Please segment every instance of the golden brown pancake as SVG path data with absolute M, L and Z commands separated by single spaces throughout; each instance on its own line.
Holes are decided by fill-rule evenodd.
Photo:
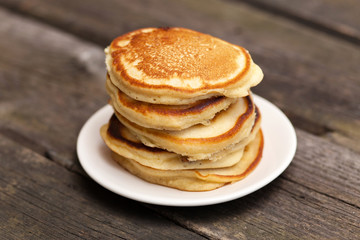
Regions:
M 207 99 L 195 101 L 197 102 L 184 105 L 172 105 L 154 104 L 138 101 L 131 98 L 119 90 L 110 80 L 109 76 L 107 76 L 106 88 L 112 100 L 112 104 L 116 111 L 127 118 L 129 120 L 143 127 L 149 128 L 171 130 L 179 130 L 187 128 L 197 124 L 206 124 L 220 111 L 227 109 L 229 105 L 235 102 L 236 98 L 229 98 L 222 96 L 214 97 Z
M 247 137 L 240 141 L 234 144 L 229 145 L 224 149 L 211 155 L 210 159 L 213 161 L 217 161 L 232 153 L 242 149 L 254 139 L 258 131 L 260 130 L 261 126 L 261 115 L 260 111 L 256 105 L 255 106 L 255 111 L 256 117 L 255 115 L 255 120 L 250 133 Z
M 216 168 L 233 166 L 241 159 L 243 153 L 244 147 L 230 152 L 217 161 L 206 160 L 188 161 L 187 158 L 182 156 L 162 149 L 149 147 L 144 145 L 126 128 L 118 121 L 114 114 L 110 119 L 109 123 L 103 126 L 100 131 L 103 139 L 108 147 L 114 152 L 126 158 L 132 159 L 145 166 L 163 170 L 174 170 Z M 254 136 L 257 134 L 254 131 Z
M 127 127 L 130 131 L 134 133 L 141 142 L 148 146 L 161 148 L 182 155 L 187 156 L 189 161 L 205 159 L 212 159 L 211 156 L 233 144 L 237 143 L 248 137 L 255 122 L 255 107 L 250 96 L 237 99 L 227 110 L 219 113 L 212 119 L 208 125 L 203 125 L 199 124 L 183 130 L 177 131 L 159 130 L 142 127 L 130 121 L 119 113 L 115 111 L 115 113 L 120 122 Z
M 158 104 L 181 105 L 216 96 L 224 96 L 233 98 L 242 97 L 248 95 L 249 88 L 258 84 L 263 79 L 263 74 L 260 68 L 253 62 L 249 53 L 243 48 L 206 34 L 183 28 L 145 28 L 128 33 L 113 40 L 110 46 L 105 49 L 107 70 L 113 83 L 124 93 L 134 99 L 146 102 Z
M 149 182 L 187 191 L 208 191 L 243 179 L 254 169 L 261 159 L 264 143 L 261 128 L 261 114 L 253 102 L 250 89 L 262 80 L 263 74 L 261 70 L 254 62 L 246 49 L 209 35 L 183 28 L 144 28 L 119 36 L 105 49 L 107 74 L 106 88 L 111 98 L 110 102 L 114 110 L 114 115 L 100 130 L 101 135 L 106 144 L 111 150 L 113 159 L 131 173 Z
M 230 167 L 214 169 L 194 170 L 161 170 L 145 166 L 135 161 L 112 152 L 112 156 L 120 165 L 133 174 L 149 182 L 186 191 L 207 191 L 215 189 L 225 185 L 231 183 L 241 180 L 254 170 L 261 158 L 263 149 L 263 138 L 262 131 L 259 131 L 255 139 L 246 146 L 241 160 L 236 164 Z
M 232 146 L 227 147 L 226 149 L 216 154 L 216 161 L 212 160 L 207 160 L 188 161 L 186 157 L 158 148 L 153 148 L 143 145 L 128 129 L 124 127 L 114 115 L 110 118 L 109 123 L 103 126 L 100 131 L 103 139 L 108 147 L 114 152 L 126 158 L 132 159 L 145 166 L 163 170 L 203 169 L 228 167 L 236 164 L 241 159 L 245 146 L 254 139 L 260 128 L 261 119 L 259 111 L 257 114 L 256 120 L 249 136 L 242 141 Z

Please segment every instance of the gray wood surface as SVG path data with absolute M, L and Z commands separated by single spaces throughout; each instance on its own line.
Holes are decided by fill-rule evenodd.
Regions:
M 358 43 L 342 37 L 345 33 L 332 26 L 337 35 L 330 34 L 318 27 L 307 26 L 307 22 L 297 22 L 297 15 L 280 1 L 275 1 L 272 6 L 279 7 L 293 17 L 284 16 L 266 8 L 236 1 L 192 1 L 188 0 L 174 1 L 107 0 L 101 2 L 90 0 L 85 3 L 77 0 L 51 1 L 38 0 L 16 1 L 0 0 L 0 118 L 0 239 L 191 239 L 360 239 L 360 111 L 359 106 L 360 80 L 359 75 L 360 49 Z M 264 81 L 253 91 L 278 105 L 288 116 L 297 128 L 298 148 L 292 164 L 279 178 L 264 188 L 248 196 L 227 203 L 204 207 L 188 208 L 164 207 L 139 203 L 114 194 L 95 184 L 80 167 L 76 154 L 76 139 L 81 127 L 90 115 L 106 103 L 104 54 L 103 49 L 114 37 L 128 31 L 145 26 L 182 26 L 209 33 L 247 48 L 265 73 Z M 349 26 L 357 17 L 351 17 L 349 22 L 333 15 L 337 21 Z M 331 11 L 324 11 L 318 18 L 331 18 Z M 305 16 L 313 22 L 313 13 Z M 344 7 L 353 6 L 345 0 Z M 332 2 L 328 8 L 336 6 Z
M 66 30 L 88 41 L 99 43 L 103 48 L 116 36 L 133 29 L 149 26 L 181 26 L 190 28 L 215 35 L 231 42 L 244 46 L 249 50 L 256 62 L 260 64 L 265 74 L 265 79 L 254 91 L 258 93 L 276 104 L 287 113 L 297 127 L 324 137 L 356 151 L 360 152 L 360 145 L 357 140 L 360 136 L 360 114 L 358 109 L 359 101 L 357 101 L 360 90 L 360 69 L 357 65 L 360 61 L 360 51 L 357 45 L 331 37 L 324 33 L 305 26 L 292 21 L 286 21 L 282 18 L 239 2 L 226 2 L 201 0 L 197 1 L 186 0 L 174 1 L 144 1 L 109 0 L 101 4 L 94 0 L 88 0 L 85 9 L 81 1 L 71 0 L 63 0 L 61 4 L 43 0 L 28 0 L 25 5 L 23 2 L 0 0 L 6 6 Z
M 248 239 L 357 239 L 360 235 L 360 227 L 359 223 L 360 209 L 359 171 L 360 167 L 359 155 L 350 151 L 346 151 L 342 148 L 302 131 L 297 131 L 299 143 L 298 150 L 293 162 L 283 175 L 268 186 L 248 196 L 228 203 L 200 208 L 178 209 L 171 211 L 164 207 L 153 207 L 178 222 L 186 221 L 189 228 L 199 231 L 214 238 L 223 239 L 229 238 Z M 314 152 L 309 153 L 308 149 L 316 149 Z
M 2 55 L 0 62 L 3 76 L 0 85 L 1 89 L 7 89 L 0 96 L 2 106 L 0 113 L 0 132 L 9 137 L 20 139 L 21 143 L 27 146 L 32 145 L 41 154 L 69 168 L 73 168 L 77 161 L 75 150 L 77 135 L 81 127 L 88 117 L 99 108 L 107 103 L 108 98 L 104 87 L 105 69 L 103 52 L 101 48 L 70 35 L 58 31 L 48 26 L 27 18 L 19 17 L 4 10 L 0 10 L 0 34 L 8 37 L 0 39 L 0 44 Z
M 106 190 L 84 176 L 69 171 L 36 153 L 24 148 L 0 135 L 0 233 L 0 239 L 127 239 L 205 239 L 192 231 L 186 230 L 147 208 L 141 206 L 135 202 L 121 197 Z
M 359 14 L 360 8 L 357 0 L 305 0 L 301 1 L 291 0 L 274 0 L 270 1 L 264 0 L 239 0 L 247 3 L 251 5 L 286 17 L 326 32 L 332 35 L 357 44 L 360 44 L 360 24 L 359 26 L 360 18 Z

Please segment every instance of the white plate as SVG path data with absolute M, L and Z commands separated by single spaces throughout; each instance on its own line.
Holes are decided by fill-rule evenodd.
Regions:
M 258 96 L 254 96 L 255 102 L 260 109 L 262 116 L 262 128 L 264 136 L 264 148 L 263 157 L 255 170 L 244 179 L 238 182 L 220 188 L 212 191 L 204 192 L 186 192 L 149 183 L 129 173 L 112 160 L 110 155 L 110 151 L 106 146 L 100 136 L 99 130 L 102 125 L 107 123 L 113 112 L 112 108 L 108 105 L 103 107 L 90 117 L 81 130 L 77 142 L 77 151 L 80 163 L 89 176 L 102 186 L 113 192 L 128 198 L 147 203 L 171 206 L 199 206 L 220 203 L 239 198 L 255 191 L 261 188 L 276 178 L 285 170 L 292 160 L 295 154 L 297 141 L 295 132 L 293 127 L 288 119 L 278 108 L 268 101 Z

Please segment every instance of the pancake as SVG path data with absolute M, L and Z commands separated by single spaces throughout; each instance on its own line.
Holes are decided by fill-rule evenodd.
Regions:
M 115 115 L 110 118 L 109 123 L 102 126 L 100 131 L 103 139 L 108 147 L 114 152 L 126 158 L 132 159 L 145 166 L 163 170 L 203 169 L 228 167 L 236 164 L 241 159 L 245 146 L 254 139 L 260 128 L 260 114 L 258 113 L 253 127 L 249 136 L 242 141 L 216 154 L 216 161 L 205 159 L 207 160 L 188 161 L 186 157 L 158 148 L 154 148 L 143 145 L 130 131 L 119 122 Z
M 114 114 L 112 116 L 107 124 L 103 125 L 100 131 L 102 137 L 107 146 L 114 152 L 126 158 L 129 158 L 134 160 L 145 166 L 163 170 L 198 169 L 228 167 L 234 165 L 241 159 L 243 149 L 248 143 L 254 139 L 261 126 L 261 116 L 260 111 L 256 107 L 256 119 L 250 134 L 247 138 L 240 142 L 230 146 L 223 150 L 212 155 L 212 160 L 206 159 L 205 160 L 189 161 L 186 156 L 182 156 L 159 148 L 154 148 L 143 145 L 128 129 L 121 124 Z
M 203 125 L 199 124 L 183 130 L 177 131 L 159 130 L 142 127 L 130 121 L 119 113 L 115 111 L 115 113 L 120 122 L 127 127 L 130 131 L 134 133 L 141 142 L 148 146 L 161 148 L 182 155 L 187 156 L 189 161 L 205 159 L 211 159 L 211 155 L 224 149 L 230 145 L 237 143 L 246 138 L 250 133 L 255 120 L 255 108 L 252 100 L 250 96 L 246 96 L 248 97 L 240 98 L 225 111 L 220 112 L 212 119 L 208 125 Z
M 240 141 L 236 143 L 228 145 L 225 149 L 222 150 L 211 155 L 209 158 L 212 161 L 220 161 L 226 156 L 234 152 L 244 149 L 245 146 L 254 139 L 261 127 L 261 115 L 260 111 L 256 105 L 255 106 L 255 111 L 256 117 L 255 115 L 255 120 L 250 133 L 247 137 Z
M 134 99 L 145 102 L 170 105 L 181 105 L 195 102 L 202 99 L 206 99 L 216 96 L 224 96 L 232 98 L 248 96 L 250 87 L 257 85 L 264 78 L 261 70 L 253 61 L 249 53 L 244 48 L 224 41 L 206 34 L 183 28 L 147 28 L 134 31 L 118 37 L 105 49 L 107 70 L 111 80 L 122 92 Z
M 145 166 L 158 169 L 165 170 L 203 169 L 227 167 L 234 165 L 241 159 L 243 152 L 243 148 L 230 152 L 217 161 L 205 160 L 189 161 L 183 156 L 158 148 L 154 148 L 143 145 L 131 132 L 120 123 L 114 115 L 110 119 L 109 123 L 103 126 L 100 131 L 103 139 L 108 147 L 114 152 L 126 158 L 132 159 Z
M 207 124 L 215 115 L 217 113 L 228 108 L 230 104 L 234 103 L 237 99 L 221 96 L 197 101 L 194 103 L 183 105 L 172 105 L 154 104 L 138 101 L 131 98 L 119 90 L 110 80 L 109 75 L 107 77 L 106 88 L 112 100 L 112 104 L 116 111 L 127 118 L 129 120 L 143 127 L 149 128 L 171 130 L 179 130 L 187 128 L 197 124 Z
M 263 148 L 263 137 L 261 129 L 257 134 L 255 139 L 246 146 L 244 153 L 240 161 L 236 164 L 230 167 L 217 169 L 191 170 L 161 170 L 145 166 L 135 161 L 112 152 L 112 158 L 120 164 L 120 165 L 131 173 L 149 182 L 186 191 L 209 191 L 240 180 L 247 176 L 257 165 L 261 159 Z

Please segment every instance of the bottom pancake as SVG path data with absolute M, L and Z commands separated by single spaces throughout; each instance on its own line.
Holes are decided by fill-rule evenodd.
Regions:
M 211 169 L 176 170 L 161 170 L 145 166 L 132 159 L 126 158 L 114 152 L 112 154 L 113 159 L 119 163 L 120 165 L 131 173 L 149 182 L 186 191 L 209 191 L 240 180 L 247 176 L 250 172 L 254 170 L 261 158 L 264 144 L 262 131 L 260 130 L 257 134 L 254 140 L 253 140 L 245 147 L 243 155 L 240 161 L 236 164 L 230 167 Z

